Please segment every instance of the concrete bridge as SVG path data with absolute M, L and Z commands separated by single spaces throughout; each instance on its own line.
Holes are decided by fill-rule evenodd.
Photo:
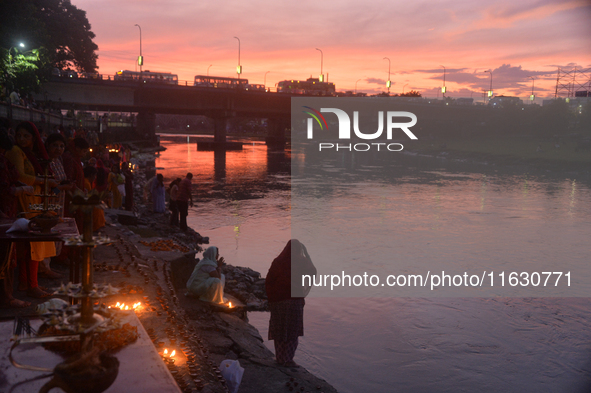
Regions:
M 285 143 L 285 130 L 290 128 L 290 107 L 292 94 L 190 86 L 182 86 L 159 83 L 126 82 L 109 80 L 79 79 L 64 78 L 50 81 L 44 85 L 41 93 L 35 98 L 39 101 L 51 101 L 54 108 L 92 111 L 132 112 L 137 113 L 137 132 L 140 139 L 155 138 L 155 114 L 203 115 L 213 119 L 215 126 L 214 147 L 229 147 L 226 143 L 226 127 L 228 119 L 235 117 L 260 118 L 267 119 L 268 130 L 267 143 L 276 148 L 282 148 Z M 415 129 L 424 137 L 428 135 L 437 136 L 455 135 L 476 132 L 496 132 L 501 129 L 514 128 L 521 122 L 525 120 L 521 112 L 507 116 L 500 110 L 485 106 L 447 105 L 442 101 L 425 99 L 385 98 L 373 97 L 377 100 L 389 100 L 397 110 L 409 111 L 415 114 L 419 120 Z
M 183 86 L 155 83 L 124 82 L 107 80 L 77 79 L 64 78 L 53 80 L 44 84 L 41 93 L 36 96 L 37 101 L 51 101 L 53 108 L 90 111 L 133 112 L 137 113 L 137 131 L 142 137 L 155 138 L 155 114 L 202 115 L 213 119 L 215 124 L 215 144 L 222 144 L 226 142 L 226 125 L 229 118 L 236 117 L 265 118 L 269 127 L 268 143 L 278 146 L 285 144 L 285 129 L 290 127 L 290 95 L 278 93 L 232 89 L 221 89 L 205 87 Z

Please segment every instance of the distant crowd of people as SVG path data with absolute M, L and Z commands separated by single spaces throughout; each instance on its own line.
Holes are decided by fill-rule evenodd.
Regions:
M 184 179 L 177 178 L 170 183 L 168 187 L 165 187 L 164 178 L 162 174 L 158 174 L 146 182 L 144 186 L 144 201 L 148 202 L 151 197 L 154 213 L 164 213 L 166 209 L 166 200 L 168 195 L 169 205 L 169 209 L 171 213 L 170 226 L 178 226 L 183 232 L 188 230 L 187 220 L 188 214 L 188 208 L 193 206 L 192 193 L 192 182 L 193 174 L 189 172 Z

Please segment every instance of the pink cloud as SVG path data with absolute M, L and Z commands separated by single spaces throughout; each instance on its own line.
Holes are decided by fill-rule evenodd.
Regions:
M 315 2 L 304 0 L 296 3 L 255 0 L 247 2 L 234 0 L 220 2 L 156 1 L 77 0 L 75 5 L 86 11 L 98 44 L 100 72 L 111 74 L 120 69 L 134 69 L 139 49 L 139 31 L 135 24 L 142 25 L 142 44 L 147 70 L 176 72 L 181 80 L 192 80 L 194 75 L 205 74 L 211 63 L 210 74 L 234 77 L 238 58 L 238 43 L 234 36 L 241 39 L 241 61 L 245 78 L 261 84 L 267 71 L 267 86 L 285 79 L 303 79 L 320 74 L 320 54 L 314 48 L 322 48 L 324 55 L 323 71 L 337 86 L 337 90 L 353 90 L 356 82 L 359 91 L 373 91 L 376 87 L 370 80 L 386 80 L 389 74 L 385 55 L 392 60 L 391 79 L 393 83 L 423 86 L 426 91 L 434 91 L 441 83 L 441 63 L 447 67 L 449 90 L 476 89 L 485 84 L 487 76 L 480 73 L 492 67 L 495 81 L 499 73 L 498 88 L 527 95 L 527 81 L 523 74 L 530 73 L 540 76 L 540 88 L 551 90 L 551 78 L 542 77 L 557 71 L 551 64 L 591 64 L 589 25 L 591 9 L 584 0 L 574 0 L 562 2 L 525 0 L 518 3 L 505 1 L 474 2 L 448 1 L 436 3 L 421 1 L 411 3 L 381 0 L 368 3 L 356 0 Z

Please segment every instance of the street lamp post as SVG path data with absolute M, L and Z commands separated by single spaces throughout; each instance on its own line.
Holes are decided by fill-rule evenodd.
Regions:
M 390 74 L 391 66 L 391 60 L 387 57 L 382 58 L 388 60 L 389 64 L 388 71 L 388 79 L 386 85 L 388 89 L 388 95 L 390 95 L 390 91 L 391 83 L 390 77 L 391 73 Z
M 357 95 L 357 83 L 361 80 L 363 79 L 358 79 L 355 83 L 355 95 Z
M 319 79 L 320 82 L 324 82 L 323 69 L 323 53 L 321 49 L 317 48 L 315 49 L 319 51 L 320 51 L 321 55 L 321 71 Z
M 492 83 L 493 73 L 491 68 L 490 70 L 483 71 L 486 72 L 490 73 L 490 88 L 488 92 L 489 101 L 493 94 Z
M 266 73 L 265 71 L 264 78 L 264 87 L 266 91 L 266 75 L 271 71 L 267 71 Z
M 16 47 L 15 46 L 11 46 L 8 52 L 9 56 L 9 67 L 11 67 L 12 63 L 12 57 L 10 53 L 12 49 L 16 49 Z M 22 47 L 20 48 L 25 48 L 25 44 L 21 42 L 18 46 Z
M 410 83 L 408 83 L 403 86 L 403 90 L 402 94 L 404 94 L 405 87 Z
M 445 80 L 446 70 L 445 66 L 441 65 L 439 66 L 444 68 L 443 77 L 443 86 L 441 90 L 442 90 L 443 98 L 444 100 L 446 91 Z
M 140 38 L 140 54 L 138 58 L 138 64 L 140 67 L 140 75 L 142 72 L 143 61 L 142 50 L 142 35 L 141 26 L 138 24 L 134 24 L 139 28 Z M 140 78 L 141 80 L 141 77 Z
M 235 36 L 234 39 L 235 37 L 238 41 L 238 62 L 237 71 L 238 79 L 240 79 L 240 76 L 242 72 L 242 67 L 240 63 L 240 49 L 241 43 L 240 45 L 240 40 L 239 38 Z
M 207 69 L 207 76 L 209 76 L 209 71 L 210 67 L 214 64 L 210 64 Z

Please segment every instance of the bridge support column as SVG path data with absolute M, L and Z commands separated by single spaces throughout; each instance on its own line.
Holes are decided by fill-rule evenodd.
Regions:
M 222 182 L 226 177 L 226 149 L 214 149 L 214 181 Z
M 266 138 L 266 142 L 268 149 L 275 150 L 284 150 L 286 140 L 285 135 L 285 131 L 289 126 L 290 123 L 284 119 L 274 118 L 268 118 L 267 121 L 268 134 Z
M 226 129 L 229 117 L 229 116 L 220 115 L 213 117 L 214 123 L 214 142 L 199 142 L 197 145 L 197 150 L 207 151 L 216 150 L 242 150 L 242 142 L 226 142 Z
M 228 118 L 226 117 L 217 117 L 215 118 L 214 119 L 214 142 L 217 144 L 224 144 L 226 141 L 226 130 Z
M 152 144 L 157 145 L 157 139 L 155 134 L 156 128 L 156 117 L 154 113 L 150 111 L 146 111 L 140 110 L 137 116 L 137 133 L 140 138 L 145 141 L 148 141 Z

